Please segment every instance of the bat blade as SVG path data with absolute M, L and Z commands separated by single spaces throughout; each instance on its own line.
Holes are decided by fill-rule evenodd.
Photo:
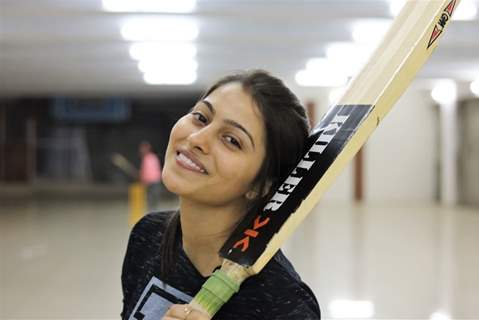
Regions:
M 131 177 L 135 179 L 139 178 L 138 177 L 138 171 L 134 165 L 124 156 L 118 153 L 113 153 L 110 157 L 111 162 L 121 170 Z
M 458 0 L 409 0 L 393 23 L 383 40 L 362 70 L 352 81 L 337 105 L 333 106 L 312 132 L 308 140 L 309 147 L 300 162 L 261 212 L 248 215 L 233 233 L 220 252 L 222 257 L 248 267 L 251 273 L 258 273 L 277 251 L 284 242 L 312 209 L 343 169 L 365 142 L 409 85 L 436 47 L 437 43 L 459 2 Z

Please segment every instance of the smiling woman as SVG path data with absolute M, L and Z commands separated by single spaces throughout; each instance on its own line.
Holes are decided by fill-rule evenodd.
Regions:
M 233 230 L 247 213 L 262 208 L 276 188 L 300 159 L 309 130 L 305 111 L 294 94 L 278 79 L 263 71 L 252 71 L 225 77 L 212 86 L 187 114 L 177 121 L 171 132 L 163 172 L 163 182 L 168 189 L 180 197 L 179 211 L 151 213 L 145 217 L 133 228 L 124 262 L 122 278 L 124 296 L 123 319 L 153 318 L 158 319 L 209 319 L 181 304 L 187 304 L 199 290 L 206 279 L 222 262 L 218 252 Z M 246 281 L 242 286 L 242 290 L 227 303 L 214 318 L 222 319 L 320 319 L 320 313 L 318 303 L 308 286 L 304 284 L 289 262 L 279 251 L 260 274 Z

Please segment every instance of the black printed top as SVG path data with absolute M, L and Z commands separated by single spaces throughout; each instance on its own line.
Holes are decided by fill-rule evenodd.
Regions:
M 173 272 L 164 278 L 160 277 L 159 271 L 161 258 L 159 254 L 159 249 L 163 232 L 170 212 L 149 213 L 139 221 L 132 230 L 123 264 L 122 276 L 123 300 L 123 309 L 121 315 L 123 320 L 160 320 L 172 303 L 188 303 L 207 279 L 197 271 L 182 249 L 181 238 L 176 241 L 178 256 L 175 267 Z M 320 319 L 320 309 L 317 301 L 311 290 L 300 278 L 286 257 L 279 251 L 260 273 L 245 280 L 238 291 L 220 310 L 213 319 L 231 320 L 276 319 L 299 319 L 303 320 Z

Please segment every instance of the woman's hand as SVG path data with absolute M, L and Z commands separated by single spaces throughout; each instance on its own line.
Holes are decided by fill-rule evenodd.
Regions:
M 186 320 L 210 320 L 209 316 L 197 310 L 194 310 L 191 306 L 187 305 L 182 305 L 176 304 L 171 306 L 165 315 L 161 320 L 179 320 L 177 319 Z

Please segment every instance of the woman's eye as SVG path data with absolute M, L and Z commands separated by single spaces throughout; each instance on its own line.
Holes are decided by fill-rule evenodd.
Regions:
M 207 123 L 208 119 L 202 114 L 199 112 L 193 112 L 192 114 L 194 118 L 204 124 Z
M 240 149 L 241 149 L 241 146 L 238 140 L 237 140 L 233 137 L 229 136 L 225 136 L 226 141 L 231 144 Z

